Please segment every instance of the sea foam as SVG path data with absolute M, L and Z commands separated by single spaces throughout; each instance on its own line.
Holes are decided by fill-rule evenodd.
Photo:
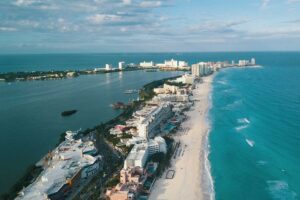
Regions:
M 215 199 L 215 193 L 213 179 L 211 172 L 211 167 L 210 162 L 208 156 L 209 158 L 210 151 L 210 147 L 208 138 L 209 136 L 210 130 L 208 130 L 206 136 L 205 140 L 203 141 L 204 145 L 204 162 L 203 164 L 204 168 L 204 172 L 202 176 L 202 180 L 203 180 L 202 184 L 203 188 L 204 191 L 203 191 L 205 199 L 207 199 L 211 200 Z
M 288 183 L 282 180 L 269 180 L 271 181 L 267 181 L 268 186 L 268 190 L 271 195 L 274 199 L 287 199 L 292 200 L 296 199 L 297 194 L 293 191 L 290 190 L 289 187 Z
M 240 131 L 247 128 L 249 126 L 247 125 L 243 125 L 235 127 L 235 130 L 239 132 Z
M 246 139 L 247 144 L 251 147 L 252 147 L 256 144 L 255 143 L 253 140 L 247 139 Z
M 223 85 L 227 85 L 227 82 L 223 80 L 219 80 L 219 81 L 216 82 Z
M 250 120 L 247 118 L 241 118 L 237 120 L 239 122 L 237 123 L 246 124 L 250 124 Z

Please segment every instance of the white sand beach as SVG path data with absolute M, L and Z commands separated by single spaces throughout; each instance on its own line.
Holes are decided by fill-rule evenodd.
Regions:
M 152 191 L 149 200 L 194 200 L 209 199 L 207 192 L 203 187 L 203 176 L 205 168 L 204 166 L 205 158 L 204 154 L 205 142 L 209 127 L 207 118 L 210 102 L 211 83 L 214 76 L 210 76 L 203 78 L 203 83 L 197 85 L 193 92 L 193 98 L 197 100 L 191 110 L 187 112 L 188 119 L 182 125 L 183 130 L 179 131 L 178 132 L 175 140 L 181 143 L 178 149 L 176 159 L 172 158 L 172 165 L 168 170 L 175 170 L 175 174 L 173 179 L 166 179 L 166 171 L 161 178 L 157 180 Z

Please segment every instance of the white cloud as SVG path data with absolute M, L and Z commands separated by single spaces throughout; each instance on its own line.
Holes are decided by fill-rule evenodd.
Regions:
M 11 27 L 0 27 L 0 32 L 10 32 L 15 31 L 18 29 Z
M 153 8 L 162 6 L 162 2 L 160 1 L 144 1 L 140 3 L 140 7 L 145 8 Z
M 122 20 L 120 16 L 111 14 L 94 14 L 96 15 L 88 16 L 87 19 L 88 21 L 94 24 L 100 24 L 112 22 L 118 22 Z
M 261 3 L 261 8 L 265 8 L 270 4 L 271 0 L 262 0 Z
M 18 6 L 28 6 L 33 4 L 36 3 L 41 2 L 38 0 L 16 0 L 13 4 L 17 5 Z
M 123 0 L 123 4 L 128 5 L 129 5 L 133 2 L 130 0 Z
M 300 1 L 300 0 L 288 0 L 288 3 L 299 3 Z

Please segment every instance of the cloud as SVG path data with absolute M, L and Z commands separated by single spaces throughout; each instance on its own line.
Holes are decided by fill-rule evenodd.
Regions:
M 120 16 L 111 14 L 96 14 L 94 15 L 88 16 L 87 19 L 90 23 L 96 24 L 100 24 L 116 22 L 119 22 L 123 19 Z
M 0 27 L 0 32 L 8 32 L 17 31 L 17 29 L 12 27 Z
M 142 1 L 140 4 L 141 7 L 146 8 L 150 8 L 161 7 L 162 6 L 162 2 L 160 1 Z
M 261 0 L 261 8 L 265 8 L 270 4 L 271 0 Z
M 300 0 L 287 0 L 287 2 L 291 4 L 294 3 L 299 3 L 300 1 Z
M 41 2 L 38 0 L 17 0 L 14 2 L 12 3 L 15 4 L 17 6 L 29 6 L 33 4 Z
M 133 2 L 130 0 L 123 0 L 123 4 L 128 5 L 129 5 Z
M 251 1 L 243 1 L 234 6 L 228 7 L 228 14 L 220 14 L 220 6 L 224 10 L 221 0 L 217 0 L 221 5 L 195 0 L 187 0 L 181 1 L 171 0 L 55 0 L 0 0 L 0 38 L 1 45 L 11 46 L 22 43 L 22 48 L 33 48 L 34 44 L 42 44 L 36 48 L 59 48 L 97 49 L 110 50 L 114 48 L 135 49 L 170 49 L 188 49 L 194 47 L 221 45 L 228 45 L 265 39 L 267 42 L 270 38 L 274 39 L 297 38 L 299 33 L 298 26 L 300 15 L 296 13 L 297 9 L 295 5 L 299 0 L 259 0 L 261 8 L 269 8 L 264 12 L 260 12 L 254 9 L 256 5 Z M 283 12 L 270 20 L 270 12 L 279 9 Z M 295 9 L 292 14 L 287 11 L 291 6 Z

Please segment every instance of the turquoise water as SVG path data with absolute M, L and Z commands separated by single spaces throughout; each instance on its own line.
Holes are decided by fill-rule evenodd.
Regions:
M 216 75 L 213 86 L 212 103 L 212 108 L 210 112 L 211 126 L 211 132 L 209 137 L 211 170 L 214 181 L 215 196 L 218 200 L 241 199 L 282 199 L 291 200 L 300 198 L 300 75 L 300 53 L 262 53 L 256 57 L 262 67 L 252 68 L 232 68 L 223 70 Z
M 201 61 L 210 61 L 248 59 L 254 56 L 262 68 L 226 69 L 218 73 L 213 84 L 212 105 L 210 116 L 212 125 L 209 137 L 211 170 L 214 181 L 215 199 L 299 199 L 300 191 L 300 80 L 300 52 L 243 52 L 241 53 L 190 53 L 90 54 L 13 55 L 0 55 L 0 72 L 16 71 L 82 69 L 97 67 L 109 63 L 116 65 L 118 61 L 135 62 L 151 60 L 158 62 L 172 58 L 185 60 L 192 64 Z M 136 95 L 129 96 L 122 93 L 127 89 L 136 89 L 148 82 L 166 77 L 177 75 L 177 72 L 156 72 L 148 73 L 140 71 L 122 73 L 106 74 L 91 76 L 82 76 L 78 78 L 54 81 L 41 81 L 6 83 L 0 83 L 0 154 L 1 158 L 0 173 L 0 193 L 6 191 L 22 174 L 28 165 L 35 162 L 56 144 L 59 134 L 66 130 L 92 127 L 100 122 L 109 120 L 120 112 L 110 109 L 109 104 L 116 101 L 127 101 Z M 60 118 L 60 112 L 68 109 L 79 109 L 78 113 L 68 118 Z

